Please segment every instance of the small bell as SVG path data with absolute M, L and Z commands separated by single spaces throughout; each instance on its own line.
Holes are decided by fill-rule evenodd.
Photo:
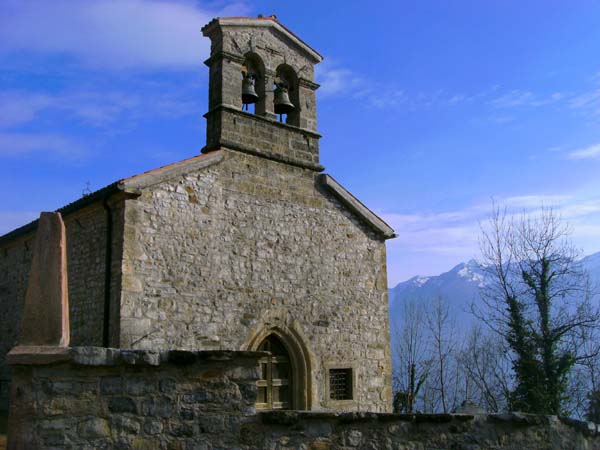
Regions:
M 290 101 L 287 88 L 281 85 L 277 85 L 274 94 L 274 110 L 275 114 L 288 114 L 294 110 L 295 106 Z
M 245 75 L 242 82 L 242 104 L 252 104 L 258 101 L 259 97 L 255 90 L 255 81 L 253 75 Z

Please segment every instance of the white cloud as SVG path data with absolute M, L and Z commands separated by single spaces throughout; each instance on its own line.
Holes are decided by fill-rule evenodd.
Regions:
M 560 92 L 555 92 L 548 95 L 539 95 L 531 91 L 515 89 L 503 94 L 491 100 L 490 105 L 495 108 L 508 109 L 518 107 L 537 107 L 550 104 L 561 100 L 565 98 L 565 94 Z
M 515 196 L 506 198 L 502 201 L 502 205 L 511 208 L 520 208 L 524 209 L 537 208 L 543 205 L 546 207 L 553 207 L 564 204 L 571 198 L 566 195 L 522 195 L 520 196 Z
M 600 89 L 596 88 L 587 92 L 583 92 L 571 98 L 568 104 L 570 109 L 580 112 L 589 120 L 594 122 L 600 118 Z
M 569 152 L 567 156 L 568 159 L 576 160 L 591 159 L 600 159 L 600 144 L 595 144 L 587 147 Z
M 201 35 L 201 27 L 214 17 L 226 14 L 246 14 L 248 9 L 244 2 L 229 3 L 225 11 L 200 7 L 197 3 L 190 0 L 99 0 L 92 1 L 47 0 L 4 0 L 0 6 L 0 53 L 6 53 L 23 51 L 72 56 L 87 66 L 105 69 L 144 68 L 173 68 L 177 69 L 200 66 L 209 53 L 210 42 Z
M 355 94 L 356 90 L 360 90 L 365 89 L 368 84 L 366 80 L 349 69 L 341 67 L 337 67 L 330 61 L 326 60 L 315 67 L 315 76 L 317 81 L 320 85 L 319 94 L 326 96 L 330 95 L 334 95 L 342 93 L 348 94 L 349 93 Z
M 381 213 L 381 217 L 395 229 L 399 237 L 388 242 L 388 254 L 391 261 L 408 266 L 390 268 L 390 283 L 394 284 L 415 275 L 431 274 L 448 269 L 460 261 L 466 261 L 479 255 L 479 237 L 481 233 L 480 224 L 485 224 L 492 209 L 491 203 L 474 203 L 461 209 L 433 212 L 424 212 L 418 211 L 406 214 L 392 213 Z M 597 186 L 589 186 L 584 189 L 566 194 L 529 194 L 499 198 L 494 202 L 501 207 L 506 207 L 508 214 L 539 214 L 541 206 L 550 208 L 572 228 L 573 232 L 571 236 L 573 242 L 587 254 L 600 250 L 600 194 Z
M 33 153 L 42 153 L 47 155 L 58 156 L 71 160 L 83 158 L 87 153 L 86 147 L 72 139 L 58 134 L 8 133 L 0 132 L 0 157 L 9 157 L 20 156 Z
M 168 87 L 163 89 L 157 87 L 146 91 L 145 95 L 117 90 L 98 91 L 86 90 L 79 90 L 54 94 L 48 94 L 20 91 L 10 91 L 0 92 L 0 128 L 7 128 L 31 122 L 44 112 L 65 113 L 82 121 L 87 125 L 98 127 L 104 127 L 122 120 L 125 114 L 129 123 L 137 118 L 150 116 L 163 117 L 179 117 L 188 114 L 200 113 L 199 99 L 190 98 L 189 90 L 184 87 Z

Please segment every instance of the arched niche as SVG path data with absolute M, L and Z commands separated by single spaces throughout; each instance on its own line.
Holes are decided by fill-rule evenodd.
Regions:
M 276 70 L 275 83 L 274 88 L 277 83 L 281 83 L 287 87 L 288 92 L 291 103 L 294 105 L 294 109 L 286 115 L 285 123 L 296 126 L 300 126 L 300 98 L 298 78 L 295 70 L 287 64 L 280 64 Z
M 254 105 L 254 113 L 258 115 L 264 116 L 266 109 L 265 80 L 265 66 L 261 57 L 257 53 L 249 52 L 244 55 L 245 60 L 242 69 L 242 74 L 241 79 L 243 80 L 244 76 L 250 75 L 254 77 L 255 82 L 254 84 L 256 92 L 258 96 L 258 100 Z
M 311 363 L 308 350 L 297 333 L 293 330 L 283 326 L 277 326 L 275 327 L 266 327 L 254 335 L 246 347 L 248 350 L 257 351 L 262 348 L 265 348 L 264 344 L 269 341 L 279 343 L 283 346 L 289 359 L 290 371 L 289 375 L 291 404 L 288 409 L 303 410 L 310 410 L 312 394 Z

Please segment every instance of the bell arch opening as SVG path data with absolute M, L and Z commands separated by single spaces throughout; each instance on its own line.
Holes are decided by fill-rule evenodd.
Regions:
M 259 115 L 265 115 L 266 108 L 265 89 L 265 67 L 261 58 L 257 53 L 249 52 L 244 55 L 245 59 L 242 69 L 241 79 L 242 81 L 242 104 L 245 111 Z
M 256 406 L 257 410 L 289 409 L 300 410 L 309 410 L 311 406 L 311 372 L 308 352 L 298 337 L 279 328 L 273 328 L 264 330 L 253 338 L 248 347 L 250 350 L 270 352 L 270 356 L 260 359 L 260 378 L 258 382 L 258 396 Z
M 298 76 L 292 67 L 286 64 L 282 64 L 276 68 L 276 74 L 274 82 L 274 113 L 279 116 L 280 122 L 284 122 L 285 115 L 285 123 L 291 125 L 300 126 L 300 104 Z

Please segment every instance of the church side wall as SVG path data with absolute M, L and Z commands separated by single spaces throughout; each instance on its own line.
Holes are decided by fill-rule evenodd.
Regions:
M 31 263 L 34 235 L 29 235 L 18 239 L 0 248 L 0 372 L 0 411 L 8 409 L 8 403 L 10 384 L 10 370 L 5 360 L 6 353 L 17 343 L 19 330 L 20 318 L 26 291 L 28 275 Z
M 334 409 L 388 411 L 391 407 L 391 383 L 385 245 L 380 238 L 318 186 L 312 171 L 228 150 L 222 163 L 144 190 L 140 198 L 126 201 L 121 310 L 121 342 L 123 346 L 144 349 L 246 349 L 253 338 L 271 326 L 293 331 L 306 346 L 312 370 L 310 376 L 312 409 Z M 334 404 L 327 400 L 326 369 L 330 367 L 351 367 L 357 380 L 355 400 Z
M 106 215 L 102 205 L 95 204 L 64 218 L 67 236 L 67 254 L 71 341 L 72 345 L 102 345 L 102 338 L 104 294 Z M 4 244 L 0 250 L 0 410 L 7 409 L 10 372 L 5 361 L 5 355 L 18 341 L 21 313 L 25 297 L 29 272 L 32 258 L 32 250 L 35 233 L 31 233 Z

